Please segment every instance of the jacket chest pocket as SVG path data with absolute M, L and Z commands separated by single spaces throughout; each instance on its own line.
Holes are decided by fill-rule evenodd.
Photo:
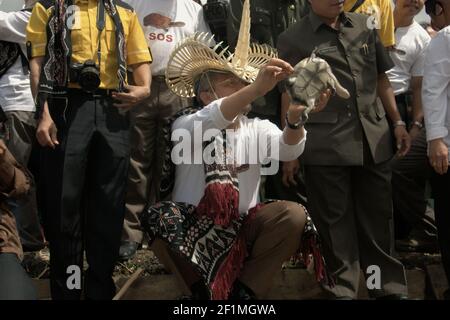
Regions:
M 90 39 L 90 25 L 87 10 L 76 10 L 70 13 L 67 22 L 69 30 L 70 28 L 71 38 L 72 52 L 80 52 L 85 51 L 89 47 Z
M 116 40 L 115 27 L 113 22 L 112 19 L 107 17 L 106 20 L 104 34 L 106 45 L 108 52 L 112 52 L 116 50 Z
M 361 48 L 359 48 L 359 52 L 360 54 L 363 58 L 365 62 L 371 63 L 375 63 L 376 61 L 376 50 L 373 44 L 363 44 Z
M 71 36 L 72 52 L 79 52 L 83 51 L 83 42 L 84 44 L 83 34 L 81 26 L 76 26 L 71 29 Z

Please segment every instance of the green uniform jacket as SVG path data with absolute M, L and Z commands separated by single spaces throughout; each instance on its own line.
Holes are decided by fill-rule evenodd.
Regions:
M 393 67 L 391 59 L 380 41 L 376 30 L 369 30 L 366 26 L 367 17 L 356 13 L 346 13 L 341 15 L 341 26 L 339 31 L 323 24 L 318 16 L 311 12 L 306 16 L 278 37 L 278 48 L 280 57 L 295 66 L 302 59 L 310 56 L 313 50 L 317 48 L 317 55 L 329 63 L 333 72 L 342 85 L 349 91 L 351 96 L 348 100 L 333 96 L 324 110 L 319 113 L 311 114 L 308 122 L 305 127 L 308 132 L 307 137 L 306 149 L 301 159 L 305 165 L 338 166 L 346 166 L 363 165 L 363 137 L 366 136 L 370 150 L 375 163 L 380 163 L 392 158 L 392 141 L 384 108 L 378 98 L 377 89 L 377 76 Z

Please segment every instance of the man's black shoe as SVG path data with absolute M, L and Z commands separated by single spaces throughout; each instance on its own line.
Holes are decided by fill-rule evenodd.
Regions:
M 229 297 L 229 300 L 256 300 L 256 297 L 252 290 L 238 280 L 236 280 L 233 286 L 232 292 L 231 293 Z
M 409 238 L 401 240 L 396 240 L 395 245 L 397 251 L 402 252 L 412 252 L 433 253 L 437 253 L 439 250 L 438 246 L 437 241 L 425 241 L 412 238 Z
M 179 300 L 211 300 L 210 297 L 209 291 L 208 289 L 202 280 L 199 280 L 190 286 L 191 295 L 182 295 L 182 296 L 177 299 Z
M 123 241 L 120 247 L 119 252 L 119 260 L 122 261 L 126 261 L 134 257 L 139 246 L 139 243 L 138 243 L 131 241 Z

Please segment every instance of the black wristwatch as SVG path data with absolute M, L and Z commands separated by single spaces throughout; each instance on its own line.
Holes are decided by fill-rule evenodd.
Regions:
M 299 119 L 299 121 L 293 124 L 289 122 L 288 117 L 289 112 L 287 112 L 285 118 L 286 126 L 287 124 L 288 128 L 295 130 L 302 128 L 306 122 L 308 118 L 306 114 L 303 112 Z

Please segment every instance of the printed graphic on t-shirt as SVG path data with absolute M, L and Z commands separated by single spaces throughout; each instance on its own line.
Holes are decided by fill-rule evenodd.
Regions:
M 187 24 L 184 22 L 175 22 L 170 18 L 158 13 L 151 13 L 144 18 L 144 26 L 151 26 L 158 29 L 163 29 L 167 31 L 171 28 L 179 27 L 183 27 Z
M 167 17 L 164 13 L 154 12 L 149 14 L 144 17 L 143 22 L 144 26 L 150 28 L 151 32 L 149 32 L 148 37 L 148 41 L 162 41 L 170 43 L 174 41 L 175 35 L 174 33 L 170 32 L 169 33 L 170 29 L 178 28 L 182 28 L 186 26 L 186 23 L 182 21 L 174 21 L 174 18 Z

